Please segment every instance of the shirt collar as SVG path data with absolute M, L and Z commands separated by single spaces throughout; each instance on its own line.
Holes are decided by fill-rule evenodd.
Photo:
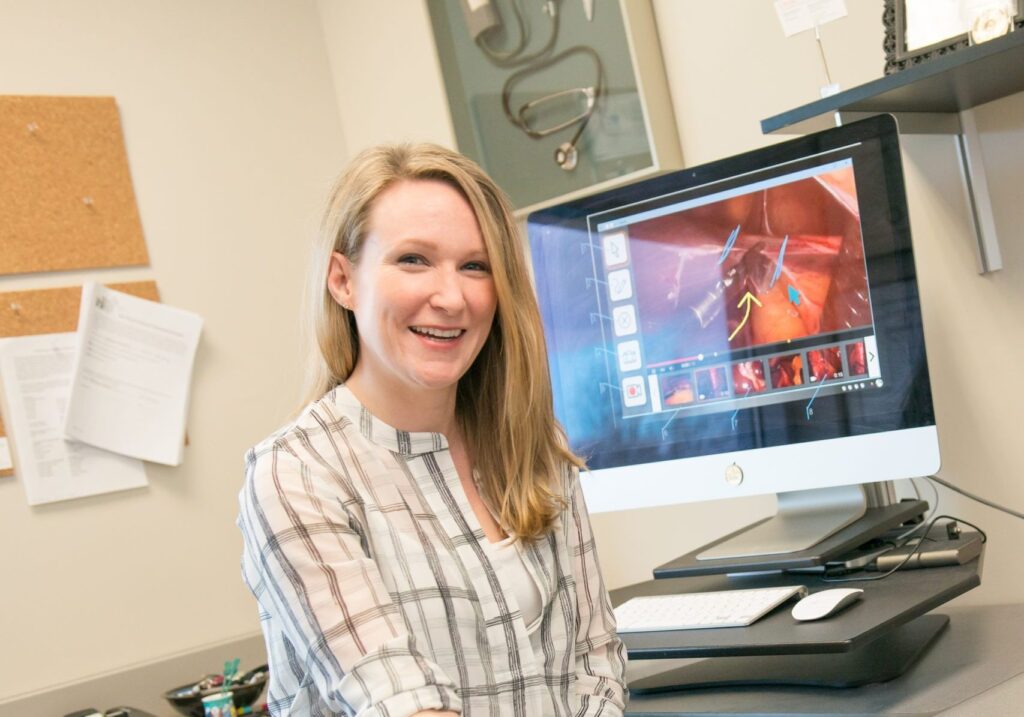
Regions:
M 370 442 L 404 456 L 414 456 L 437 451 L 447 448 L 447 440 L 443 434 L 432 432 L 412 432 L 396 429 L 370 413 L 347 387 L 339 385 L 328 394 L 333 402 L 359 429 L 362 435 Z

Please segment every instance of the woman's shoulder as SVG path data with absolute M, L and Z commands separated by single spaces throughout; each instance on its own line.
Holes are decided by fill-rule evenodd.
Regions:
M 332 453 L 338 434 L 350 426 L 358 426 L 359 416 L 359 404 L 349 405 L 345 395 L 335 389 L 307 404 L 290 420 L 250 448 L 246 454 L 246 465 L 267 461 L 271 457 L 288 462 L 317 463 L 315 457 L 326 453 Z

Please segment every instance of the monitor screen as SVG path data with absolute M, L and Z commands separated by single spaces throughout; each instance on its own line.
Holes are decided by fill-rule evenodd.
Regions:
M 881 116 L 537 211 L 527 218 L 530 247 L 547 340 L 556 411 L 574 450 L 586 459 L 591 472 L 582 479 L 591 509 L 595 511 L 904 478 L 936 471 L 938 448 L 895 120 Z

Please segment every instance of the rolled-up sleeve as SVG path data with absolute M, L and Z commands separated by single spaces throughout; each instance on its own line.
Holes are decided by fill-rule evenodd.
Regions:
M 314 472 L 286 443 L 278 442 L 250 452 L 246 460 L 246 479 L 240 498 L 239 526 L 244 537 L 243 576 L 257 599 L 265 618 L 273 621 L 281 639 L 287 641 L 285 664 L 272 664 L 270 669 L 290 669 L 296 682 L 315 685 L 324 703 L 337 713 L 374 717 L 402 717 L 426 709 L 462 709 L 452 681 L 439 666 L 419 652 L 367 549 L 364 530 L 353 508 L 355 504 L 343 475 L 318 468 Z
M 625 678 L 626 656 L 624 645 L 616 633 L 615 621 L 609 596 L 599 568 L 593 535 L 577 472 L 573 468 L 566 491 L 569 497 L 567 529 L 567 538 L 577 592 L 578 620 L 575 646 L 576 662 L 576 691 L 580 699 L 580 710 L 575 713 L 581 717 L 618 717 L 624 713 L 626 693 Z

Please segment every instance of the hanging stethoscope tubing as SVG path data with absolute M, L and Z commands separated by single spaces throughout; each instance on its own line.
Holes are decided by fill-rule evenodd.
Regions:
M 477 44 L 485 55 L 496 65 L 503 68 L 522 67 L 507 78 L 502 88 L 502 105 L 507 120 L 528 136 L 535 139 L 546 137 L 574 126 L 576 130 L 570 140 L 560 144 L 554 154 L 555 163 L 565 171 L 573 171 L 578 163 L 578 144 L 605 90 L 603 65 L 597 52 L 592 47 L 581 45 L 573 46 L 551 56 L 559 29 L 559 15 L 556 0 L 548 0 L 545 7 L 551 18 L 551 31 L 545 45 L 535 53 L 522 54 L 529 41 L 529 31 L 517 0 L 512 0 L 511 5 L 518 29 L 518 41 L 513 49 L 506 51 L 495 50 L 487 42 L 488 31 L 477 36 Z M 543 71 L 575 55 L 586 55 L 594 61 L 596 79 L 593 85 L 561 90 L 524 103 L 514 112 L 511 106 L 511 95 L 514 88 L 520 81 Z M 583 108 L 580 113 L 552 127 L 540 129 L 530 123 L 530 115 L 546 104 L 559 101 L 578 95 L 583 101 Z

